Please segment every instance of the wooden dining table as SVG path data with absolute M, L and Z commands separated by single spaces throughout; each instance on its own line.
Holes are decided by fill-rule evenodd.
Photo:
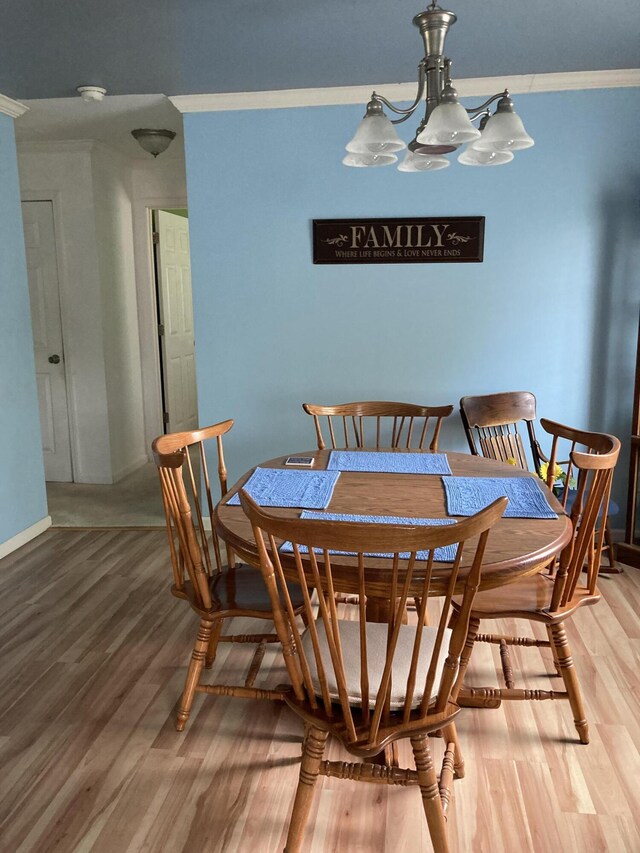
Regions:
M 537 479 L 557 519 L 501 518 L 489 535 L 483 563 L 481 590 L 504 585 L 535 573 L 550 563 L 570 540 L 572 533 L 571 523 L 563 508 L 551 491 Z M 448 518 L 444 487 L 440 475 L 341 471 L 327 512 L 424 518 Z M 226 503 L 243 485 L 253 472 L 253 467 L 238 480 L 214 509 L 214 526 L 219 535 L 243 562 L 256 567 L 260 565 L 256 545 L 250 525 L 240 506 L 230 506 Z M 502 462 L 449 451 L 446 455 L 453 475 L 469 477 L 535 477 L 531 473 Z M 391 561 L 386 558 L 370 558 L 367 562 L 368 595 L 367 600 L 367 619 L 381 622 L 380 614 L 385 611 L 389 603 L 375 597 L 375 575 L 388 576 Z M 332 560 L 335 591 L 355 595 L 358 591 L 357 562 L 352 556 L 334 556 Z M 434 564 L 430 594 L 444 595 L 451 568 L 451 563 L 438 562 Z M 475 541 L 471 540 L 463 555 L 456 592 L 461 591 L 475 550 Z M 314 457 L 313 471 L 326 469 L 331 450 L 314 450 L 294 454 Z M 281 554 L 284 572 L 294 581 L 297 577 L 293 557 Z M 267 508 L 268 512 L 278 516 L 299 517 L 300 508 Z M 259 464 L 264 468 L 284 468 L 288 454 Z
M 560 503 L 542 481 L 536 478 L 557 518 L 551 519 L 501 518 L 489 534 L 483 562 L 481 590 L 502 586 L 537 572 L 549 564 L 570 541 L 572 534 L 571 522 Z M 338 479 L 327 512 L 426 518 L 448 518 L 442 475 L 342 471 Z M 227 504 L 228 500 L 241 489 L 256 468 L 252 468 L 237 481 L 214 509 L 214 525 L 218 534 L 240 560 L 255 567 L 261 566 L 251 526 L 241 507 Z M 502 462 L 455 452 L 446 452 L 452 476 L 479 477 L 535 477 L 531 473 Z M 366 617 L 368 621 L 383 622 L 388 620 L 389 599 L 375 596 L 376 573 L 389 577 L 391 559 L 369 557 L 367 561 L 367 586 Z M 334 588 L 336 592 L 357 595 L 359 589 L 357 563 L 354 557 L 334 555 L 332 559 Z M 312 470 L 326 470 L 331 450 L 314 450 L 278 457 L 260 464 L 262 468 L 287 468 L 285 461 L 290 455 L 315 457 Z M 444 595 L 450 577 L 451 563 L 434 561 L 429 595 Z M 461 593 L 475 550 L 476 541 L 470 539 L 461 559 L 456 592 Z M 297 581 L 297 572 L 293 557 L 281 552 L 280 559 L 287 579 Z M 396 746 L 392 745 L 377 757 L 380 763 L 397 766 Z M 299 517 L 301 508 L 267 508 L 268 513 L 286 517 Z M 477 707 L 477 703 L 463 687 L 457 702 L 462 707 Z M 414 581 L 421 580 L 420 566 L 415 564 Z M 497 699 L 483 707 L 499 707 L 501 700 Z

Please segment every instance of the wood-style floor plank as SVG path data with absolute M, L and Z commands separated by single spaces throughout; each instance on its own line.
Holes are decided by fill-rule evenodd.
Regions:
M 300 721 L 281 704 L 198 695 L 186 732 L 176 734 L 172 723 L 198 621 L 186 605 L 169 595 L 170 569 L 162 530 L 51 530 L 0 562 L 0 851 L 8 853 L 264 853 L 282 850 L 298 773 L 302 729 Z M 578 744 L 567 702 L 505 703 L 498 711 L 466 710 L 457 718 L 466 767 L 466 778 L 455 782 L 449 822 L 452 853 L 543 853 L 569 850 L 610 853 L 636 853 L 640 848 L 640 573 L 630 568 L 624 574 L 602 579 L 603 602 L 578 614 L 567 630 L 582 684 L 592 740 L 588 747 Z M 332 778 L 319 780 L 305 847 L 312 853 L 355 851 L 398 853 L 432 850 L 417 790 L 351 783 Z M 548 649 L 511 649 L 519 686 L 560 689 Z M 478 643 L 468 677 L 475 684 L 498 685 L 499 648 Z M 237 680 L 245 670 L 253 650 L 225 644 L 214 664 L 222 679 Z M 269 687 L 286 680 L 277 646 L 269 647 L 258 679 Z M 512 622 L 487 624 L 483 630 L 513 633 L 524 627 Z M 329 743 L 328 758 L 346 758 L 338 743 Z M 411 749 L 400 744 L 401 761 L 411 764 Z M 435 759 L 442 755 L 442 742 L 432 741 Z M 251 620 L 243 620 L 236 630 L 251 631 Z

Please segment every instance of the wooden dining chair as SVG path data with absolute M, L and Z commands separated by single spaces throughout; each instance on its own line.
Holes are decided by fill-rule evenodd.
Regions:
M 431 423 L 432 432 L 428 449 L 436 453 L 443 420 L 453 412 L 453 406 L 434 407 L 392 402 L 370 401 L 327 406 L 304 403 L 302 408 L 314 418 L 318 449 L 326 448 L 321 419 L 325 417 L 332 449 L 368 448 L 373 449 L 425 449 Z
M 525 470 L 533 470 L 537 475 L 541 472 L 543 463 L 549 463 L 549 458 L 544 454 L 536 437 L 534 423 L 536 419 L 536 397 L 529 391 L 514 391 L 486 395 L 466 396 L 460 399 L 460 413 L 471 454 L 510 463 Z M 607 557 L 610 573 L 620 573 L 616 564 L 609 518 L 606 519 L 604 544 L 602 550 Z M 557 464 L 566 469 L 569 460 L 557 460 Z M 608 512 L 617 511 L 617 506 L 612 505 Z
M 488 532 L 505 510 L 507 499 L 501 498 L 475 516 L 450 526 L 393 525 L 279 518 L 265 513 L 242 491 L 241 503 L 251 522 L 292 688 L 284 700 L 305 723 L 301 768 L 285 850 L 292 853 L 300 850 L 318 775 L 401 786 L 418 785 L 435 853 L 448 852 L 446 817 L 453 777 L 463 775 L 463 764 L 455 728 L 459 661 L 467 633 L 468 614 L 481 578 L 481 568 Z M 385 766 L 369 761 L 388 745 L 402 738 L 410 738 L 416 770 Z M 334 595 L 338 583 L 358 593 L 357 620 L 339 620 Z M 356 763 L 322 760 L 328 735 L 336 737 L 351 754 L 366 760 Z M 365 599 L 369 593 L 388 602 L 386 623 L 367 623 L 365 616 Z M 444 580 L 434 569 L 435 548 L 456 543 L 456 558 Z M 302 591 L 308 628 L 301 632 L 289 592 L 291 579 L 296 579 Z M 439 781 L 433 764 L 427 736 L 438 733 L 444 737 L 446 749 Z M 429 592 L 445 595 L 439 625 L 423 625 Z M 407 601 L 410 596 L 418 597 L 422 605 L 415 625 L 402 624 Z M 353 553 L 353 570 L 334 572 L 331 552 Z M 453 592 L 461 593 L 462 607 L 454 630 L 446 628 Z M 368 563 L 367 553 L 389 553 L 388 568 L 375 570 Z M 282 558 L 277 548 L 281 540 L 292 542 L 293 554 Z M 472 556 L 460 569 L 466 542 L 478 536 L 468 547 Z M 416 560 L 416 551 L 427 550 L 427 560 Z
M 231 549 L 227 548 L 227 566 L 223 565 L 219 540 L 215 530 L 206 530 L 203 510 L 212 520 L 214 505 L 206 459 L 204 442 L 214 438 L 217 445 L 218 475 L 222 497 L 227 491 L 227 477 L 224 460 L 222 438 L 234 425 L 231 419 L 205 428 L 160 436 L 154 440 L 152 447 L 160 478 L 173 574 L 172 595 L 187 601 L 200 618 L 200 622 L 176 719 L 177 731 L 184 730 L 196 693 L 264 699 L 282 699 L 282 691 L 261 689 L 253 687 L 268 643 L 278 642 L 278 635 L 272 631 L 252 634 L 222 634 L 224 621 L 236 617 L 248 617 L 273 621 L 269 597 L 259 570 L 237 563 Z M 243 685 L 210 684 L 202 682 L 203 668 L 212 668 L 219 642 L 256 644 L 256 649 Z M 294 610 L 302 609 L 301 592 L 295 587 L 291 592 Z
M 536 417 L 536 398 L 532 393 L 516 391 L 486 395 L 462 397 L 460 401 L 460 413 L 471 454 L 506 462 L 510 461 L 521 469 L 539 471 L 541 464 L 545 459 L 535 435 L 534 424 Z M 525 450 L 525 442 L 531 457 L 530 463 Z M 521 426 L 526 432 L 524 441 Z
M 499 644 L 505 688 L 478 688 L 464 685 L 465 706 L 497 707 L 502 700 L 531 700 L 564 699 L 569 700 L 580 742 L 589 743 L 589 735 L 577 675 L 566 636 L 565 623 L 579 608 L 596 604 L 601 599 L 597 584 L 603 540 L 604 523 L 596 527 L 599 516 L 605 522 L 614 468 L 619 455 L 620 443 L 617 438 L 606 434 L 582 431 L 542 419 L 541 426 L 553 437 L 549 468 L 552 472 L 560 441 L 569 443 L 569 471 L 577 480 L 576 494 L 570 513 L 573 530 L 572 540 L 562 552 L 553 576 L 541 573 L 502 587 L 479 593 L 474 601 L 469 622 L 469 633 L 461 663 L 461 673 L 465 673 L 475 641 Z M 509 649 L 511 645 L 526 647 L 548 647 L 552 651 L 556 675 L 563 678 L 565 691 L 521 689 L 515 687 Z M 526 637 L 479 633 L 481 620 L 514 619 L 540 623 L 546 626 L 548 641 Z M 455 625 L 458 615 L 466 620 L 464 597 L 453 597 L 454 614 L 451 625 Z M 585 563 L 588 571 L 582 575 Z

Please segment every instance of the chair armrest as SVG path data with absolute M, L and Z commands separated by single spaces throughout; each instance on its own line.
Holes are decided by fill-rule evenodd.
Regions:
M 547 463 L 551 460 L 544 454 L 538 442 L 536 440 L 536 446 L 539 457 L 541 461 Z M 572 460 L 566 459 L 568 460 L 557 460 L 555 464 L 562 465 L 567 465 Z

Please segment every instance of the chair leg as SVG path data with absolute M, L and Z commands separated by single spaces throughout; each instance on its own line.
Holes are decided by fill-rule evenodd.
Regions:
M 559 623 L 550 627 L 550 634 L 551 640 L 568 696 L 580 742 L 584 744 L 589 744 L 589 733 L 576 671 L 573 662 L 563 623 Z
M 302 848 L 302 841 L 313 798 L 314 790 L 325 748 L 328 732 L 309 726 L 305 733 L 301 765 L 298 784 L 284 853 L 298 853 Z
M 454 767 L 455 778 L 464 778 L 465 773 L 464 762 L 457 734 L 457 730 L 454 722 L 443 728 L 443 737 L 445 745 L 452 742 L 455 744 Z
M 458 695 L 460 691 L 464 686 L 464 678 L 471 656 L 480 624 L 480 620 L 476 617 L 471 616 L 469 623 L 467 635 L 463 649 L 461 654 L 458 672 L 451 697 L 454 702 L 457 701 Z M 449 622 L 449 626 L 452 630 L 457 622 L 458 614 L 453 610 Z
M 199 682 L 212 633 L 213 621 L 202 618 L 193 650 L 181 699 L 175 726 L 178 731 L 183 731 L 189 716 L 195 693 L 196 687 Z
M 428 743 L 428 735 L 424 734 L 411 736 L 410 740 L 413 750 L 421 795 L 429 832 L 435 853 L 448 853 L 449 849 L 447 837 L 446 823 L 439 792 L 438 781 Z
M 556 672 L 556 677 L 562 677 L 562 673 L 558 659 L 557 653 L 555 649 L 554 641 L 551 629 L 551 626 L 546 626 L 547 633 L 553 657 L 554 665 Z
M 204 665 L 206 669 L 211 669 L 216 657 L 217 649 L 224 622 L 225 620 L 221 619 L 215 622 L 211 632 L 211 636 L 209 642 L 205 658 L 205 663 Z

